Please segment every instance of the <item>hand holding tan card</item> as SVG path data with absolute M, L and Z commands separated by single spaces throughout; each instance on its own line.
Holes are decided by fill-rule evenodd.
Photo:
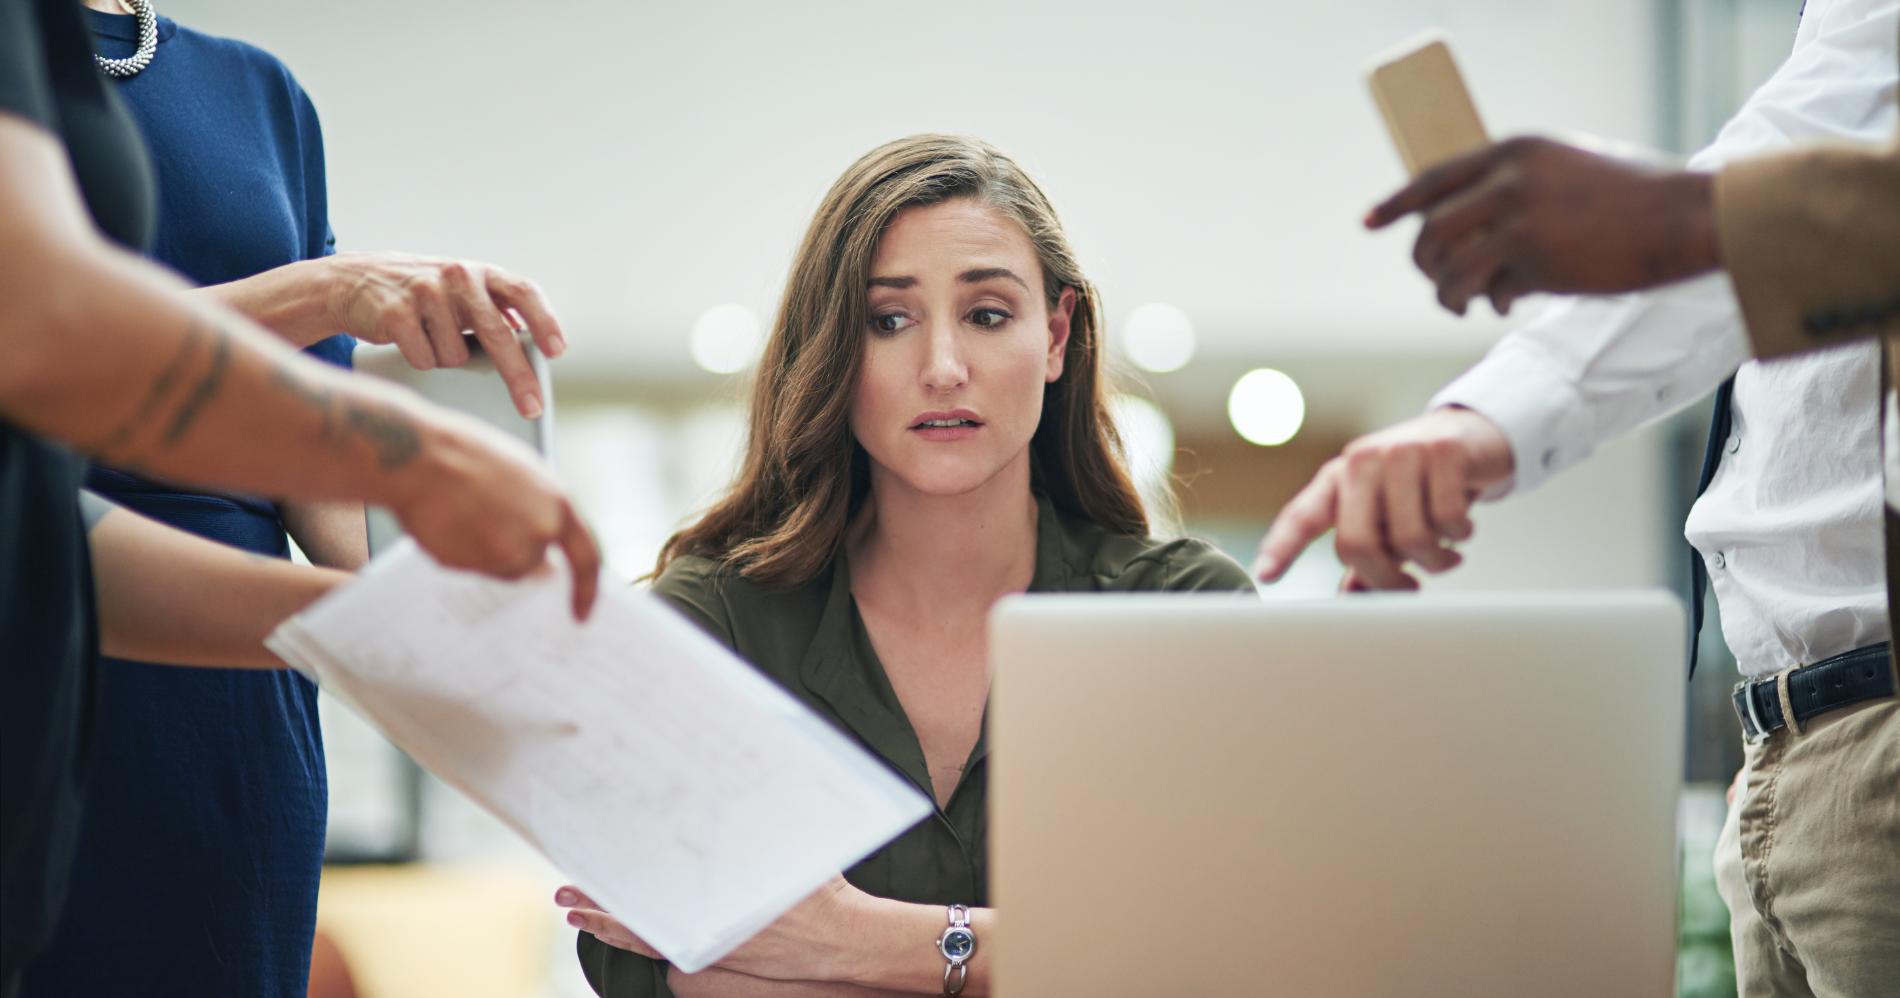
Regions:
M 1487 145 L 1490 141 L 1446 42 L 1440 37 L 1433 36 L 1405 47 L 1397 57 L 1382 61 L 1368 74 L 1368 83 L 1388 129 L 1411 177 L 1444 161 Z

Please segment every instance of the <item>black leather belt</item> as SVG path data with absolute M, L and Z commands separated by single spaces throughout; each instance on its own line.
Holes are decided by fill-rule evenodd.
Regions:
M 1893 672 L 1889 665 L 1890 645 L 1889 641 L 1841 654 L 1814 664 L 1795 669 L 1788 674 L 1788 693 L 1797 723 L 1858 702 L 1895 695 Z M 1742 681 L 1734 690 L 1732 701 L 1746 738 L 1751 742 L 1760 741 L 1787 725 L 1775 675 Z

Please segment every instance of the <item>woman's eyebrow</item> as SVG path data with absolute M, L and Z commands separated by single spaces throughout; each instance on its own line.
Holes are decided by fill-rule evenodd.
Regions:
M 976 283 L 999 278 L 1004 278 L 1015 281 L 1026 290 L 1030 290 L 1027 283 L 1019 276 L 1009 269 L 1001 267 L 992 267 L 968 270 L 959 275 L 958 280 L 962 283 Z
M 1006 279 L 1014 281 L 1025 289 L 1029 289 L 1026 281 L 1009 269 L 1002 267 L 988 267 L 968 270 L 958 275 L 958 282 L 968 284 L 973 284 L 995 279 Z M 867 282 L 870 287 L 884 287 L 898 289 L 906 289 L 914 287 L 919 283 L 915 276 L 872 276 Z

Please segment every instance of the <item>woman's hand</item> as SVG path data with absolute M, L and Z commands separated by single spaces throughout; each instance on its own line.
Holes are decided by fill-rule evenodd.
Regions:
M 859 922 L 872 899 L 839 876 L 825 885 L 719 962 L 716 968 L 744 975 L 780 981 L 839 982 L 853 980 L 851 960 Z M 555 903 L 570 909 L 568 923 L 593 935 L 603 943 L 655 959 L 665 958 L 576 887 L 567 886 L 556 892 Z
M 470 329 L 496 366 L 524 418 L 537 418 L 545 407 L 538 384 L 515 334 L 524 324 L 543 353 L 552 359 L 566 351 L 565 335 L 535 283 L 486 263 L 388 252 L 340 254 L 322 259 L 328 291 L 326 312 L 332 329 L 346 332 L 367 343 L 396 345 L 410 365 L 419 370 L 461 366 L 470 360 L 463 332 Z
M 471 330 L 500 373 L 524 418 L 538 418 L 546 404 L 515 332 L 525 325 L 546 357 L 559 357 L 566 349 L 565 334 L 536 284 L 486 263 L 389 252 L 340 254 L 293 263 L 240 280 L 195 291 L 241 313 L 301 349 L 342 331 L 370 344 L 395 344 L 410 365 L 419 370 L 466 365 L 471 355 L 463 333 Z
M 373 441 L 399 489 L 381 498 L 405 531 L 442 565 L 510 579 L 520 578 L 547 564 L 549 547 L 561 548 L 572 578 L 572 608 L 576 619 L 586 620 L 597 593 L 601 564 L 598 545 L 580 514 L 541 461 L 521 444 L 459 413 L 437 411 L 409 426 L 384 418 L 374 410 L 345 408 L 341 422 Z

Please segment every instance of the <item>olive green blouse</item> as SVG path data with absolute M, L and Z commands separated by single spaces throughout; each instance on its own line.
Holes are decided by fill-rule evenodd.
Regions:
M 928 798 L 934 799 L 921 745 L 876 655 L 852 595 L 847 560 L 841 551 L 827 570 L 797 588 L 769 589 L 742 578 L 735 570 L 702 556 L 676 559 L 657 580 L 652 590 L 884 761 Z M 1238 564 L 1203 541 L 1188 539 L 1161 541 L 1115 533 L 1056 508 L 1039 495 L 1036 564 L 1029 592 L 1130 592 L 1255 591 L 1250 577 Z M 987 905 L 987 738 L 980 734 L 961 781 L 942 808 L 844 873 L 848 882 L 873 895 L 917 903 Z M 578 948 L 585 975 L 596 991 L 607 998 L 670 996 L 663 964 L 605 945 L 582 931 Z

